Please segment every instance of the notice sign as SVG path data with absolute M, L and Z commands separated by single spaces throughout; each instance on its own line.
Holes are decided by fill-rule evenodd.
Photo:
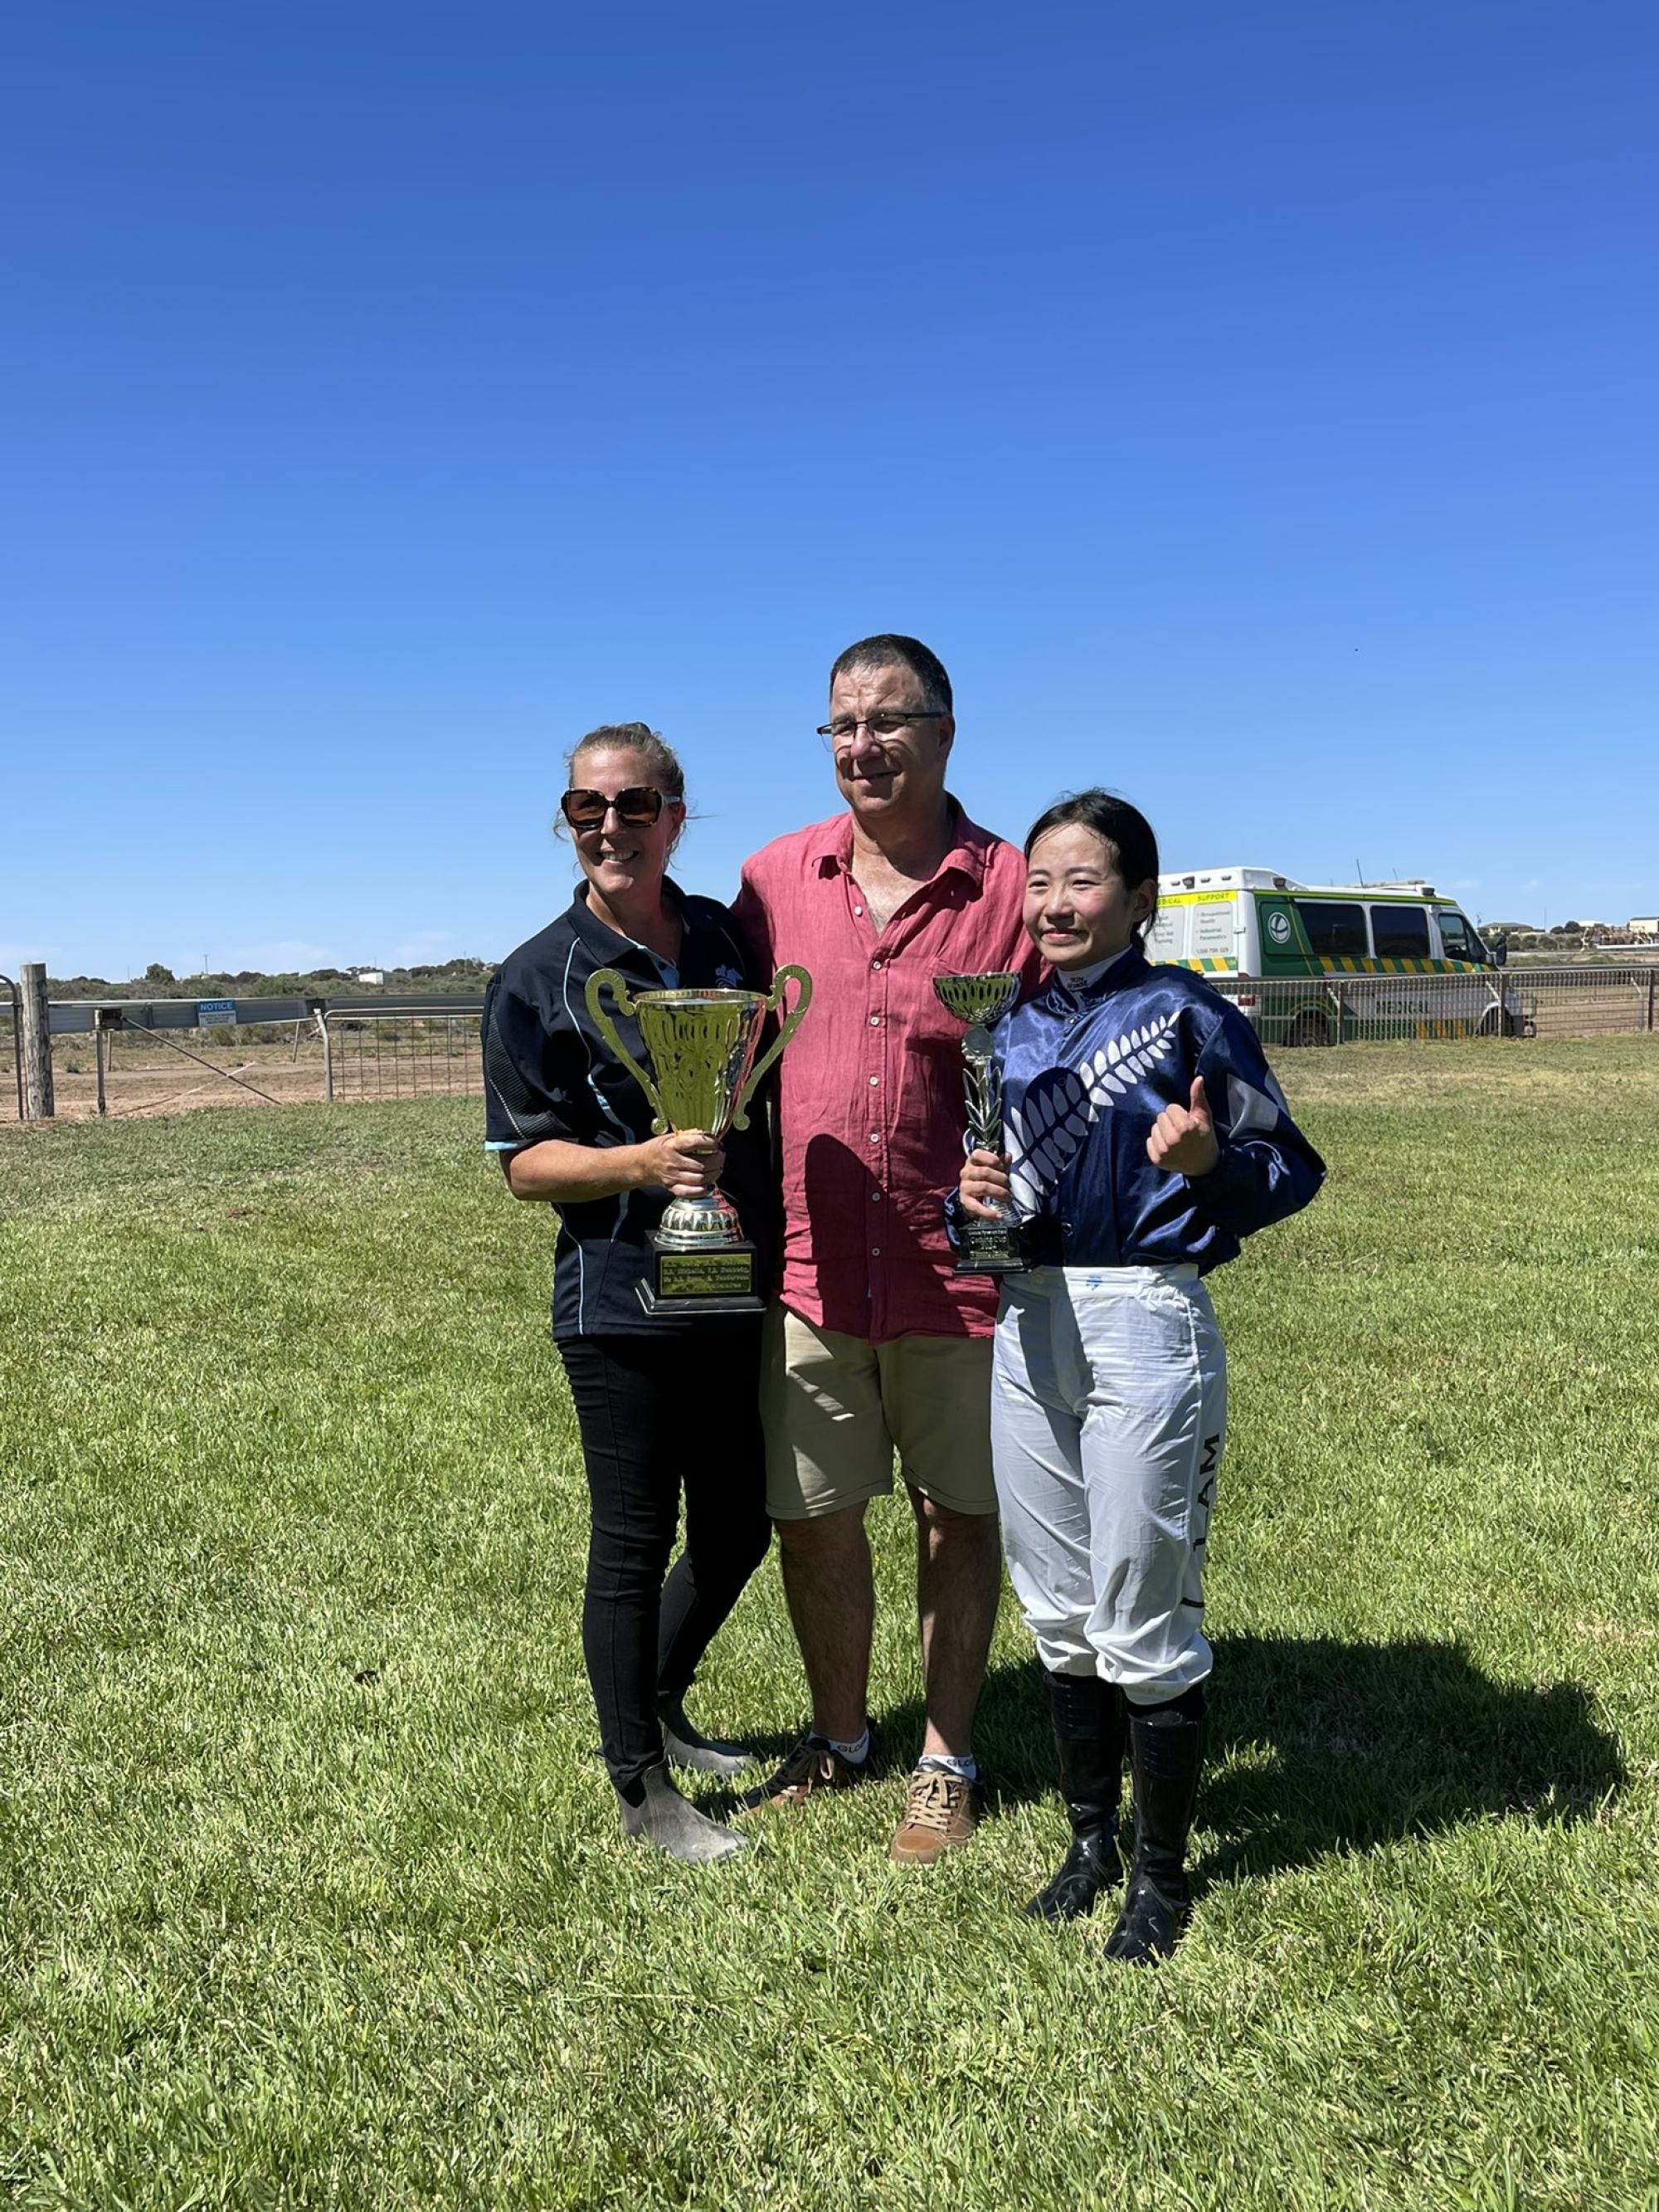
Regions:
M 231 1000 L 201 1000 L 197 1002 L 198 1027 L 234 1023 L 236 1018 L 235 1002 Z

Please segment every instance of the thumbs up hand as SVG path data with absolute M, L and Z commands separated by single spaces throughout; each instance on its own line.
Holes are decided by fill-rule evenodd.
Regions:
M 1147 1139 L 1147 1153 L 1154 1166 L 1193 1178 L 1209 1173 L 1219 1159 L 1219 1147 L 1202 1077 L 1194 1077 L 1188 1107 L 1172 1103 L 1161 1111 Z

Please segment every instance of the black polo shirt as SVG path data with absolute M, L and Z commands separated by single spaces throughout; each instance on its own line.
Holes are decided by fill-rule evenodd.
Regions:
M 644 947 L 615 933 L 592 913 L 582 885 L 566 914 L 507 957 L 488 987 L 483 1018 L 487 1146 L 502 1158 L 547 1139 L 605 1148 L 645 1141 L 652 1133 L 651 1104 L 591 1021 L 584 998 L 587 979 L 600 967 L 619 969 L 633 991 L 678 987 L 765 988 L 750 950 L 726 908 L 714 901 L 684 894 L 670 882 L 665 889 L 680 911 L 683 930 L 679 962 L 672 971 Z M 561 1207 L 555 1252 L 552 1332 L 556 1342 L 584 1336 L 653 1334 L 720 1327 L 716 1317 L 647 1316 L 635 1293 L 647 1266 L 649 1240 L 670 1200 L 665 1190 L 638 1190 Z M 763 1294 L 770 1285 L 775 1249 L 775 1182 L 763 1102 L 769 1082 L 750 1109 L 750 1127 L 727 1133 L 720 1187 L 738 1209 L 745 1233 L 757 1245 L 756 1284 Z M 650 1063 L 636 1024 L 619 1016 L 608 995 L 605 1003 L 629 1050 L 647 1067 Z

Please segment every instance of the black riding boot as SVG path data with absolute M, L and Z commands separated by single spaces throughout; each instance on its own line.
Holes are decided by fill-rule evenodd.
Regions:
M 1072 1920 L 1091 1912 L 1102 1890 L 1115 1887 L 1123 1878 L 1116 1838 L 1126 1734 L 1122 1692 L 1094 1677 L 1050 1674 L 1047 1676 L 1060 1788 L 1074 1838 L 1053 1880 L 1024 1906 L 1025 1915 L 1053 1922 Z
M 1171 1954 L 1188 1923 L 1192 1902 L 1184 1860 L 1196 1799 L 1203 1745 L 1205 1699 L 1200 1686 L 1167 1705 L 1143 1712 L 1129 1708 L 1128 1730 L 1133 1782 L 1134 1846 L 1124 1906 L 1105 1947 L 1107 1956 L 1133 1965 L 1153 1965 Z

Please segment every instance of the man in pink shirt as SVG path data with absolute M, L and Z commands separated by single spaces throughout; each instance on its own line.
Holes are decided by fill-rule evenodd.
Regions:
M 802 963 L 815 979 L 812 1011 L 780 1062 L 784 1224 L 781 1304 L 773 1315 L 765 1391 L 769 1510 L 778 1528 L 785 1589 L 812 1698 L 812 1727 L 744 1808 L 789 1806 L 864 1778 L 870 1752 L 866 1699 L 875 1600 L 864 1515 L 869 1499 L 892 1492 L 895 1451 L 918 1525 L 918 1598 L 927 1713 L 926 1737 L 890 1854 L 897 1863 L 929 1863 L 975 1832 L 978 1789 L 970 1735 L 1000 1593 L 1000 1552 L 988 1438 L 991 1341 L 999 1290 L 994 1279 L 954 1274 L 940 1202 L 960 1173 L 965 1121 L 960 1025 L 937 1000 L 935 975 L 1016 969 L 1031 984 L 1038 963 L 1020 922 L 1025 869 L 1019 850 L 972 823 L 945 786 L 955 730 L 949 677 L 918 640 L 885 634 L 849 647 L 832 667 L 825 737 L 846 811 L 769 845 L 746 862 L 734 911 L 764 964 Z

